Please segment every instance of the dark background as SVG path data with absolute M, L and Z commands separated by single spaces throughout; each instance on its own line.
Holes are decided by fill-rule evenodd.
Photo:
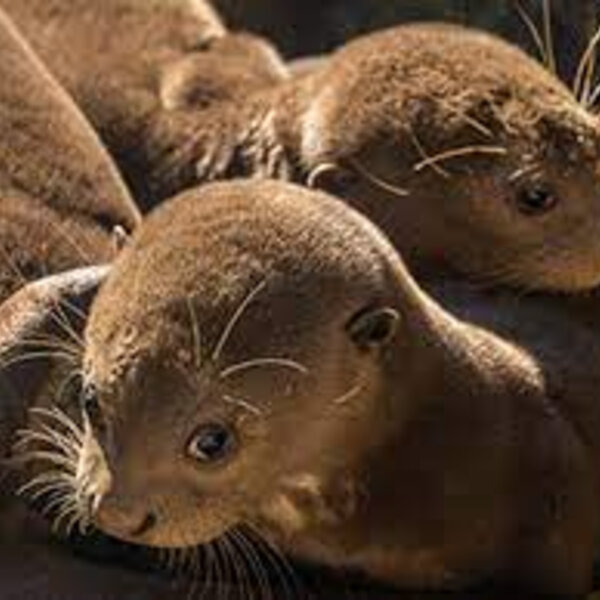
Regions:
M 252 30 L 270 38 L 288 58 L 324 53 L 361 33 L 403 22 L 418 20 L 446 20 L 473 25 L 495 31 L 523 46 L 532 53 L 536 52 L 531 36 L 518 12 L 515 0 L 214 0 L 215 5 L 231 28 Z M 563 79 L 571 81 L 576 69 L 578 60 L 598 26 L 600 11 L 600 0 L 548 0 L 552 21 L 552 29 L 559 73 Z M 544 0 L 521 0 L 520 4 L 542 31 Z

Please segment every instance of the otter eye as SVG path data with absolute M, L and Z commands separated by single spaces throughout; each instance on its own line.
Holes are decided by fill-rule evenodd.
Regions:
M 346 327 L 348 333 L 353 342 L 361 349 L 368 349 L 384 345 L 392 339 L 396 331 L 400 316 L 396 310 L 389 308 L 377 308 L 362 311 L 352 317 Z
M 322 163 L 313 169 L 310 173 L 307 179 L 307 186 L 314 189 L 319 189 L 342 198 L 347 194 L 349 188 L 357 183 L 359 179 L 358 174 L 352 169 L 333 163 Z
M 516 201 L 517 209 L 523 214 L 529 216 L 534 216 L 543 214 L 553 209 L 558 203 L 558 198 L 548 189 L 542 186 L 538 186 L 531 188 L 522 190 L 518 193 Z
M 198 428 L 188 443 L 187 452 L 189 456 L 195 460 L 206 464 L 219 461 L 225 458 L 231 453 L 235 446 L 235 439 L 232 431 L 224 425 L 216 423 L 209 423 L 203 425 Z

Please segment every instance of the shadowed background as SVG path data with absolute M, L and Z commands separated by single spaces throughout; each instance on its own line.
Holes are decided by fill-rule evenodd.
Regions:
M 443 20 L 473 25 L 495 31 L 536 55 L 536 46 L 519 10 L 526 12 L 534 23 L 543 31 L 543 0 L 410 0 L 214 0 L 214 4 L 221 12 L 229 25 L 235 28 L 246 28 L 263 34 L 271 38 L 289 58 L 326 52 L 359 34 L 403 22 L 418 20 Z M 550 8 L 558 69 L 561 76 L 568 81 L 572 80 L 581 54 L 597 28 L 600 14 L 600 0 L 547 0 Z

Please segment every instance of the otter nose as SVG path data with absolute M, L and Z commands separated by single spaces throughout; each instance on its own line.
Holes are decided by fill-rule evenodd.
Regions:
M 109 495 L 102 500 L 94 516 L 94 522 L 99 528 L 109 534 L 127 541 L 135 541 L 153 529 L 157 523 L 157 518 L 155 514 L 143 507 L 139 507 L 131 505 L 127 506 L 112 499 Z

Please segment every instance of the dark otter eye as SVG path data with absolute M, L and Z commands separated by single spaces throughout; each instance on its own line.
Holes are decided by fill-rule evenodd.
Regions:
M 548 189 L 542 186 L 538 186 L 531 188 L 522 190 L 518 193 L 516 201 L 517 209 L 523 214 L 529 216 L 535 216 L 543 214 L 553 209 L 558 204 L 558 198 Z
M 197 461 L 204 463 L 209 463 L 219 461 L 228 456 L 235 447 L 235 438 L 232 431 L 224 425 L 216 423 L 209 423 L 203 425 L 198 428 L 188 443 L 187 452 L 190 457 Z
M 353 342 L 361 349 L 367 349 L 382 346 L 392 339 L 396 331 L 400 316 L 398 312 L 391 308 L 377 308 L 364 310 L 355 315 L 348 323 L 346 327 L 348 333 Z

